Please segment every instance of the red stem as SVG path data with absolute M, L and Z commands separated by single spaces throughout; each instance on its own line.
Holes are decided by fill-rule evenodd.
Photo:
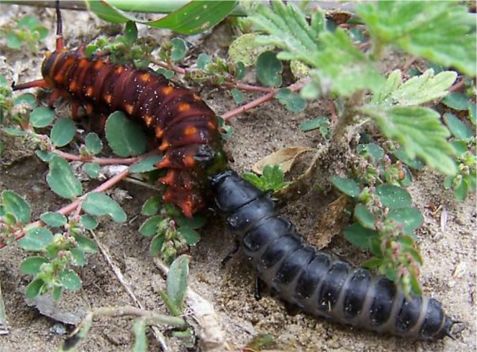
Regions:
M 56 149 L 52 151 L 52 152 L 68 160 L 76 161 L 91 162 L 95 162 L 102 165 L 119 164 L 125 164 L 127 165 L 132 164 L 140 160 L 140 157 L 124 158 L 104 158 L 90 157 L 72 154 L 61 151 Z

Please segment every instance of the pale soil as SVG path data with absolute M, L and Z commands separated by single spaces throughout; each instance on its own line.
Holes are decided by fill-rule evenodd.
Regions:
M 257 302 L 253 297 L 254 273 L 241 255 L 235 256 L 224 268 L 220 262 L 233 247 L 233 239 L 220 219 L 213 220 L 201 230 L 203 237 L 199 244 L 191 250 L 190 285 L 201 295 L 213 303 L 218 313 L 230 344 L 237 350 L 257 334 L 268 333 L 275 336 L 278 350 L 291 351 L 476 351 L 475 276 L 475 232 L 476 222 L 475 195 L 463 203 L 457 203 L 450 192 L 442 190 L 442 177 L 427 171 L 414 176 L 416 180 L 410 190 L 416 205 L 423 211 L 425 222 L 418 232 L 420 247 L 425 263 L 422 269 L 421 281 L 426 294 L 439 299 L 449 314 L 463 321 L 466 327 L 455 340 L 447 339 L 431 343 L 406 341 L 402 339 L 357 330 L 301 315 L 290 316 L 279 301 L 268 296 Z M 295 114 L 286 111 L 276 103 L 262 106 L 232 121 L 234 132 L 226 146 L 235 160 L 232 166 L 238 171 L 249 169 L 255 162 L 274 151 L 287 146 L 316 146 L 322 138 L 315 132 L 305 134 L 298 129 L 300 121 L 328 113 L 320 103 L 313 103 L 305 113 Z M 148 254 L 148 240 L 138 236 L 137 228 L 143 219 L 137 216 L 144 200 L 153 195 L 153 191 L 124 183 L 119 186 L 128 191 L 132 198 L 122 203 L 131 222 L 119 225 L 106 220 L 102 222 L 96 234 L 101 243 L 108 248 L 114 262 L 121 270 L 139 300 L 149 309 L 166 313 L 157 291 L 164 287 L 164 281 Z M 0 281 L 10 325 L 10 335 L 0 336 L 0 352 L 55 351 L 65 338 L 54 333 L 56 323 L 25 304 L 23 292 L 29 278 L 20 274 L 18 267 L 25 254 L 13 245 L 0 251 Z M 83 313 L 91 307 L 133 305 L 132 301 L 111 271 L 103 256 L 99 253 L 89 257 L 88 264 L 79 273 L 83 281 L 83 288 L 77 293 L 64 295 L 61 306 L 67 311 Z M 48 190 L 45 179 L 47 168 L 33 156 L 18 159 L 10 166 L 1 168 L 0 189 L 12 189 L 26 196 L 33 206 L 35 217 L 47 210 L 57 209 L 66 204 Z M 81 351 L 130 351 L 132 344 L 132 335 L 128 321 L 122 319 L 106 320 L 97 320 Z M 335 196 L 324 199 L 309 194 L 288 205 L 284 213 L 295 221 L 303 234 L 309 239 L 314 236 L 313 221 Z M 41 55 L 18 54 L 2 49 L 0 56 L 5 54 L 7 64 L 1 63 L 0 73 L 21 81 L 38 78 Z M 92 20 L 87 14 L 64 11 L 66 42 L 73 46 L 98 34 L 97 27 L 100 22 Z M 53 11 L 0 5 L 0 25 L 25 12 L 37 14 L 46 26 L 51 27 Z M 215 90 L 206 94 L 206 100 L 215 111 L 222 113 L 234 108 L 234 102 L 225 91 Z M 343 239 L 335 237 L 327 248 L 357 264 L 364 256 L 351 249 Z M 167 338 L 172 351 L 185 351 L 176 340 Z M 152 350 L 158 350 L 158 344 L 151 335 L 149 339 Z M 47 45 L 52 49 L 54 36 L 50 35 Z M 442 225 L 443 212 L 447 212 L 447 221 Z M 79 15 L 84 22 L 72 19 Z

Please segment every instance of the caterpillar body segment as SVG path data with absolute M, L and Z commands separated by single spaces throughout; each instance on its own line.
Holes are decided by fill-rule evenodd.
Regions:
M 214 191 L 217 207 L 226 214 L 227 222 L 231 230 L 241 235 L 241 245 L 245 254 L 249 258 L 256 269 L 259 277 L 285 301 L 297 306 L 305 312 L 318 317 L 324 317 L 333 321 L 383 333 L 424 340 L 434 340 L 449 336 L 454 321 L 444 313 L 440 303 L 432 298 L 417 296 L 407 297 L 397 288 L 393 282 L 382 276 L 374 276 L 366 269 L 356 268 L 322 251 L 317 250 L 305 244 L 292 224 L 288 220 L 276 215 L 274 203 L 269 197 L 231 171 L 226 171 L 211 177 L 211 184 Z

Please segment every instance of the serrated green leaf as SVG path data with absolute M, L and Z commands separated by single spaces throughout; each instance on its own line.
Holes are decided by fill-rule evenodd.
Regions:
M 446 140 L 449 136 L 449 131 L 441 124 L 438 113 L 428 108 L 420 107 L 395 107 L 385 111 L 371 106 L 363 109 L 363 112 L 373 117 L 381 131 L 389 138 L 397 140 L 409 158 L 413 159 L 417 156 L 426 162 L 426 164 L 447 175 L 456 173 L 457 169 L 452 156 L 454 150 L 451 144 Z
M 358 203 L 355 208 L 354 211 L 354 216 L 357 221 L 364 227 L 368 229 L 375 230 L 375 224 L 376 220 L 374 216 L 368 209 L 364 204 Z
M 316 39 L 320 32 L 324 31 L 324 14 L 318 11 L 314 14 L 312 24 L 308 23 L 304 15 L 299 8 L 292 3 L 286 5 L 280 1 L 273 1 L 271 7 L 266 6 L 261 4 L 254 7 L 249 11 L 247 18 L 255 25 L 257 29 L 268 34 L 260 36 L 256 38 L 257 43 L 264 45 L 271 45 L 285 50 L 280 53 L 278 58 L 282 60 L 290 60 L 294 59 L 302 61 L 310 65 L 316 65 L 316 56 L 319 51 L 318 43 Z
M 452 93 L 451 93 L 442 100 L 442 103 L 448 107 L 455 110 L 460 111 L 468 110 L 468 109 L 471 104 L 468 97 L 464 94 L 462 93 L 454 92 Z
M 358 184 L 355 180 L 347 178 L 345 178 L 337 176 L 333 176 L 332 178 L 331 176 L 331 183 L 339 190 L 349 196 L 353 197 L 353 198 L 358 196 L 361 192 L 360 186 Z
M 100 1 L 88 0 L 87 4 L 90 10 L 94 12 L 101 18 L 114 23 L 124 23 L 128 21 L 132 21 L 145 24 L 154 28 L 167 28 L 181 34 L 191 35 L 202 32 L 214 26 L 224 19 L 236 6 L 236 1 L 192 1 L 166 16 L 154 21 L 144 21 L 130 15 L 119 9 L 119 7 L 128 9 L 127 4 L 125 8 L 119 1 L 116 7 L 105 1 Z M 151 6 L 154 7 L 155 12 L 164 12 L 165 9 L 161 2 L 151 2 L 148 7 L 148 11 L 152 10 Z
M 79 290 L 81 287 L 81 280 L 76 272 L 70 269 L 64 269 L 60 274 L 60 275 L 59 279 L 61 284 L 64 288 L 68 290 L 75 291 Z
M 444 116 L 444 120 L 450 131 L 456 138 L 466 140 L 471 138 L 474 136 L 474 132 L 463 122 L 456 116 L 454 114 L 450 113 L 445 113 Z
M 147 216 L 151 216 L 157 214 L 163 201 L 162 202 L 162 197 L 158 195 L 149 198 L 143 205 L 141 210 L 141 214 Z
M 106 122 L 105 130 L 107 142 L 115 154 L 122 157 L 135 156 L 144 153 L 146 149 L 146 144 L 147 138 L 140 126 L 127 118 L 124 113 L 117 111 L 109 116 Z
M 1 204 L 4 212 L 13 214 L 16 220 L 22 224 L 26 224 L 30 221 L 31 217 L 31 208 L 29 204 L 25 199 L 15 192 L 10 190 L 4 190 L 1 194 L 0 204 Z
M 40 268 L 42 264 L 49 262 L 49 261 L 46 257 L 38 256 L 32 256 L 23 260 L 20 266 L 20 269 L 23 274 L 34 275 L 35 275 L 40 272 Z
M 254 174 L 249 172 L 245 172 L 242 176 L 244 179 L 251 183 L 258 188 L 263 191 L 277 191 L 287 186 L 287 184 L 284 179 L 284 173 L 279 165 L 271 165 L 269 164 L 264 167 L 262 171 L 262 175 L 258 176 Z
M 357 13 L 368 27 L 371 37 L 382 43 L 394 44 L 410 54 L 422 57 L 447 67 L 453 66 L 465 73 L 475 77 L 476 71 L 476 53 L 475 32 L 471 29 L 475 24 L 475 20 L 472 15 L 468 13 L 467 7 L 457 2 L 451 1 L 381 1 L 379 2 L 359 4 L 356 8 Z
M 90 154 L 95 155 L 99 153 L 102 149 L 103 145 L 101 140 L 97 134 L 93 132 L 91 132 L 86 135 L 85 140 L 85 144 L 86 148 Z
M 80 217 L 80 222 L 87 230 L 91 230 L 95 229 L 98 225 L 98 223 L 96 219 L 93 216 L 85 214 Z
M 282 73 L 283 67 L 280 61 L 276 58 L 276 54 L 268 51 L 263 53 L 258 57 L 256 65 L 256 70 L 257 80 L 264 85 L 270 87 L 277 87 L 281 86 L 282 82 Z
M 71 119 L 67 118 L 61 118 L 56 121 L 51 131 L 51 135 L 50 135 L 52 143 L 57 147 L 61 147 L 66 145 L 71 142 L 76 132 L 76 127 L 74 123 Z
M 27 285 L 25 292 L 25 296 L 29 299 L 33 299 L 41 293 L 41 290 L 45 283 L 42 279 L 35 279 Z
M 61 158 L 57 156 L 53 156 L 49 163 L 49 171 L 47 177 L 47 181 L 49 186 L 55 193 L 63 198 L 72 199 L 80 195 L 83 191 L 81 183 L 76 177 L 73 172 L 68 162 Z
M 283 105 L 291 112 L 299 112 L 303 111 L 306 107 L 306 101 L 299 95 L 293 92 L 286 88 L 282 88 L 278 90 L 276 96 L 277 100 Z
M 162 156 L 156 155 L 152 155 L 132 165 L 129 169 L 130 173 L 140 173 L 152 171 L 157 169 L 156 164 L 160 162 L 162 160 Z
M 55 114 L 53 110 L 49 108 L 45 107 L 36 107 L 30 114 L 30 122 L 33 127 L 38 128 L 43 128 L 49 126 L 53 121 Z
M 363 249 L 370 249 L 372 241 L 376 238 L 378 238 L 378 232 L 365 228 L 358 223 L 354 223 L 346 228 L 344 231 L 345 238 L 351 243 L 356 246 Z
M 178 62 L 182 60 L 185 56 L 187 52 L 187 45 L 185 41 L 183 39 L 179 38 L 173 38 L 171 41 L 172 48 L 171 53 L 171 60 L 175 62 Z
M 376 189 L 376 194 L 378 195 L 383 206 L 387 207 L 391 209 L 407 208 L 412 205 L 412 199 L 409 193 L 404 189 L 400 187 L 392 185 L 386 184 L 382 184 L 384 185 L 379 185 Z
M 29 251 L 40 251 L 45 249 L 53 241 L 54 237 L 50 230 L 46 228 L 41 227 L 37 227 L 27 231 L 26 235 L 18 241 L 19 246 L 23 249 Z
M 53 227 L 60 227 L 66 224 L 67 223 L 67 219 L 63 214 L 56 212 L 46 212 L 42 214 L 41 213 L 40 219 L 47 225 Z
M 94 216 L 102 216 L 107 215 L 111 217 L 114 221 L 119 223 L 127 221 L 127 215 L 118 203 L 110 197 L 103 193 L 93 192 L 88 194 L 82 204 L 82 209 L 87 213 Z
M 400 70 L 393 71 L 389 76 L 382 90 L 376 93 L 372 101 L 376 104 L 408 106 L 419 105 L 446 96 L 449 89 L 457 77 L 457 73 L 453 71 L 445 71 L 435 75 L 433 70 L 429 69 L 421 75 L 412 77 L 402 84 L 401 74 Z
M 142 236 L 149 237 L 155 236 L 157 233 L 159 224 L 164 220 L 162 216 L 158 215 L 154 215 L 143 222 L 144 223 L 140 226 L 139 231 Z
M 182 226 L 177 229 L 178 234 L 183 237 L 187 244 L 191 246 L 195 245 L 199 242 L 200 238 L 200 234 L 195 230 L 189 227 L 185 226 Z
M 242 63 L 246 67 L 254 65 L 261 54 L 267 51 L 272 51 L 275 47 L 272 45 L 264 45 L 255 41 L 259 34 L 253 33 L 247 33 L 240 36 L 233 41 L 229 46 L 228 51 L 228 55 L 232 62 L 237 63 Z
M 92 179 L 94 179 L 98 178 L 100 171 L 100 165 L 97 163 L 86 163 L 83 165 L 83 169 L 86 174 Z
M 411 234 L 418 228 L 423 224 L 424 219 L 420 211 L 416 208 L 401 208 L 399 209 L 393 209 L 387 214 L 387 219 L 391 219 L 402 225 L 405 233 Z
M 402 147 L 399 147 L 398 149 L 393 152 L 394 156 L 395 156 L 401 161 L 410 167 L 416 170 L 421 170 L 425 165 L 421 160 L 417 158 L 413 159 L 408 156 L 405 151 Z
M 187 288 L 189 269 L 189 257 L 185 255 L 181 255 L 173 261 L 170 267 L 166 282 L 167 286 L 167 294 L 172 302 L 175 306 L 182 310 L 184 303 Z
M 136 319 L 134 322 L 133 327 L 134 339 L 134 343 L 132 351 L 135 352 L 147 352 L 148 344 L 146 335 L 146 331 L 147 327 L 145 319 Z

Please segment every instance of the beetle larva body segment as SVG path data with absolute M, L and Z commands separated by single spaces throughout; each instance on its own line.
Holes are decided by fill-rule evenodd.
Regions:
M 284 300 L 301 308 L 304 312 L 338 322 L 378 332 L 425 340 L 433 340 L 449 336 L 454 321 L 445 314 L 439 302 L 431 298 L 417 296 L 407 297 L 398 289 L 393 282 L 382 276 L 373 276 L 368 270 L 361 268 L 354 268 L 349 264 L 330 255 L 306 245 L 290 222 L 276 214 L 275 205 L 271 199 L 232 171 L 225 171 L 211 178 L 211 183 L 215 196 L 217 207 L 225 213 L 230 229 L 241 236 L 241 242 L 244 252 L 258 272 L 258 276 Z

